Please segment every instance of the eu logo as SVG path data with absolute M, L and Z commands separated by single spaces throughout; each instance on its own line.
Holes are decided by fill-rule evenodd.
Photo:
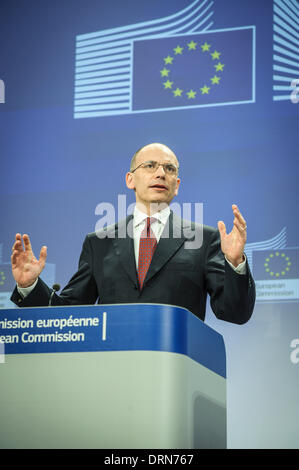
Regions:
M 134 41 L 133 76 L 133 111 L 142 110 L 162 110 L 178 108 L 212 106 L 230 104 L 234 104 L 254 101 L 253 31 L 253 30 L 251 27 L 241 29 L 209 32 L 155 39 Z

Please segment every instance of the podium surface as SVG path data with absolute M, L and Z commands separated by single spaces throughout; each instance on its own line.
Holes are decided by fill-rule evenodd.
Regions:
M 221 336 L 184 308 L 153 304 L 119 304 L 111 305 L 31 308 L 0 310 L 0 340 L 4 345 L 4 362 L 0 363 L 0 448 L 154 448 L 226 448 L 226 364 L 224 342 Z

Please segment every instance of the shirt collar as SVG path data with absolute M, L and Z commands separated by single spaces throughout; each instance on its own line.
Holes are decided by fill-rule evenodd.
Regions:
M 162 210 L 152 215 L 154 218 L 164 225 L 165 225 L 168 219 L 170 212 L 170 210 L 169 205 Z M 142 223 L 148 216 L 147 214 L 138 209 L 136 205 L 135 206 L 133 215 L 134 219 L 134 227 L 136 227 Z

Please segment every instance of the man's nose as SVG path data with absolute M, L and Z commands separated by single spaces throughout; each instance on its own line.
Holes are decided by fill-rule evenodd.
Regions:
M 161 164 L 159 164 L 159 165 L 155 173 L 156 173 L 156 176 L 165 177 L 166 173 L 165 174 L 164 166 Z

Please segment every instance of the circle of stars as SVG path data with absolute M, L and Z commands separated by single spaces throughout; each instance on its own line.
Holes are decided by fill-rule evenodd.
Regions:
M 291 263 L 290 258 L 284 253 L 276 252 L 274 253 L 270 253 L 270 255 L 265 259 L 264 268 L 265 266 L 265 271 L 272 277 L 277 277 L 284 276 L 290 271 L 291 265 Z M 279 259 L 277 258 L 282 258 L 284 261 L 284 266 L 282 270 L 280 271 L 274 271 L 273 266 L 273 261 L 276 259 L 274 258 Z M 271 270 L 271 266 L 272 264 L 272 268 Z
M 183 47 L 179 44 L 174 48 L 172 54 L 164 58 L 164 66 L 160 73 L 163 83 L 164 90 L 170 90 L 175 98 L 186 96 L 188 100 L 195 100 L 198 95 L 209 95 L 211 88 L 215 85 L 219 85 L 221 80 L 221 74 L 224 70 L 225 64 L 220 61 L 221 52 L 215 50 L 212 52 L 211 48 L 212 46 L 206 42 L 204 44 L 200 44 L 192 40 Z M 197 89 L 184 90 L 181 88 L 175 85 L 173 80 L 171 80 L 171 66 L 176 58 L 183 55 L 184 48 L 187 52 L 192 51 L 198 51 L 205 54 L 209 54 L 215 63 L 213 66 L 215 70 L 214 76 L 210 78 L 210 83 L 206 83 Z

